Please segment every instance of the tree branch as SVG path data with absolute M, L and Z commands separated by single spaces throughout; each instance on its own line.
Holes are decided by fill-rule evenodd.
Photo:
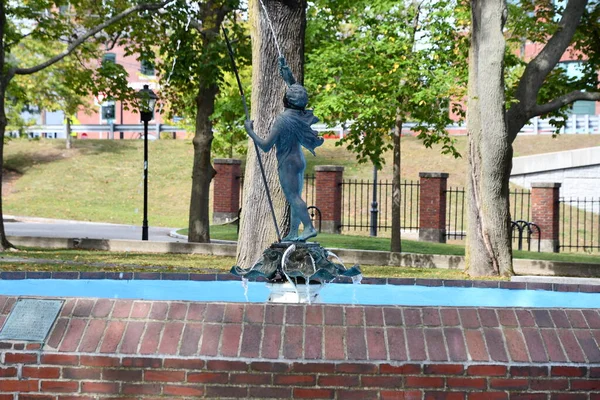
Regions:
M 589 0 L 569 0 L 569 1 L 558 24 L 559 26 L 556 32 L 548 41 L 541 51 L 527 66 L 518 86 L 515 96 L 520 102 L 522 107 L 526 109 L 535 108 L 538 93 L 546 78 L 558 62 L 570 44 L 576 30 Z
M 65 51 L 38 65 L 28 68 L 12 68 L 12 73 L 14 74 L 23 75 L 32 74 L 52 65 L 67 56 L 88 39 L 109 26 L 135 12 L 150 10 L 157 10 L 172 2 L 174 0 L 166 0 L 159 3 L 146 3 L 137 5 L 129 8 L 91 29 L 71 43 Z
M 533 116 L 538 116 L 546 114 L 555 111 L 564 106 L 572 103 L 579 100 L 600 101 L 600 92 L 591 92 L 577 91 L 573 91 L 569 93 L 559 97 L 545 104 L 535 106 L 533 110 L 532 109 Z

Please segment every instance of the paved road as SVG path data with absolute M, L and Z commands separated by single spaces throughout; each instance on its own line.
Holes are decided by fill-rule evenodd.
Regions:
M 65 238 L 119 239 L 136 240 L 141 240 L 142 234 L 141 226 L 111 224 L 47 219 L 38 218 L 16 217 L 5 216 L 5 228 L 7 235 L 12 236 L 46 237 Z M 185 239 L 169 237 L 169 233 L 175 228 L 167 228 L 149 227 L 149 241 L 185 242 Z

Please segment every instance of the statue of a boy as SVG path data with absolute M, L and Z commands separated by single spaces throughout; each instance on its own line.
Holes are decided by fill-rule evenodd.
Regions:
M 289 67 L 282 56 L 279 60 L 279 71 L 287 86 L 283 101 L 285 109 L 277 117 L 268 136 L 264 139 L 255 134 L 253 127 L 253 121 L 246 120 L 245 125 L 247 133 L 264 152 L 268 152 L 272 147 L 276 146 L 276 153 L 280 183 L 291 210 L 290 231 L 283 241 L 304 241 L 317 235 L 308 212 L 306 203 L 301 199 L 306 162 L 302 149 L 302 145 L 306 148 L 315 156 L 314 149 L 323 143 L 323 138 L 318 136 L 316 131 L 312 129 L 311 125 L 319 121 L 314 115 L 312 110 L 307 110 L 308 98 L 306 89 L 302 85 L 297 84 Z M 304 229 L 302 235 L 297 234 L 301 221 Z

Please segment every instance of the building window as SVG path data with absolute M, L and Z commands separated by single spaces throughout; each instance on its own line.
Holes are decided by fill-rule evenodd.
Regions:
M 114 65 L 116 62 L 116 54 L 114 53 L 105 53 L 103 56 L 102 63 L 109 62 L 113 63 Z
M 154 67 L 154 63 L 151 61 L 146 60 L 142 60 L 141 62 L 140 69 L 140 73 L 143 75 L 150 76 L 154 76 L 155 72 Z
M 581 79 L 583 75 L 584 62 L 580 61 L 568 61 L 566 62 L 560 62 L 557 66 L 565 70 L 566 74 L 569 78 L 574 80 Z M 571 114 L 584 114 L 595 115 L 595 101 L 590 101 L 580 100 L 572 103 L 571 108 Z

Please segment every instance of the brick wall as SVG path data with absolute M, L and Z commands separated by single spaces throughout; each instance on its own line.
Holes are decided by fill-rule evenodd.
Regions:
M 540 250 L 548 252 L 558 252 L 559 248 L 559 195 L 560 183 L 532 183 L 531 198 L 531 206 L 532 222 L 539 226 L 540 230 Z
M 420 172 L 419 223 L 419 240 L 445 243 L 446 239 L 446 192 L 448 173 L 443 173 Z
M 342 188 L 343 172 L 344 168 L 340 166 L 315 166 L 315 185 L 316 189 L 315 198 L 315 204 L 321 213 L 322 225 L 322 231 L 329 233 L 340 233 L 341 229 L 342 195 Z
M 213 189 L 214 193 L 213 200 L 213 224 L 219 224 L 229 222 L 238 217 L 239 205 L 240 187 L 241 165 L 241 161 L 236 159 L 214 159 L 214 166 L 216 173 L 214 180 Z
M 347 399 L 571 399 L 600 400 L 600 311 L 596 309 L 555 309 L 379 306 L 217 303 L 68 298 L 45 343 L 0 342 L 0 400 L 35 399 L 54 400 L 134 398 L 138 399 L 177 398 L 302 398 Z M 0 296 L 0 325 L 17 301 L 15 297 Z
M 206 398 L 369 399 L 531 399 L 600 399 L 600 366 L 540 366 L 472 364 L 410 363 L 403 364 L 346 362 L 291 362 L 179 358 L 141 357 L 40 353 L 5 349 L 3 364 L 0 368 L 0 400 L 32 399 L 59 400 L 121 398 L 152 399 L 161 398 Z

